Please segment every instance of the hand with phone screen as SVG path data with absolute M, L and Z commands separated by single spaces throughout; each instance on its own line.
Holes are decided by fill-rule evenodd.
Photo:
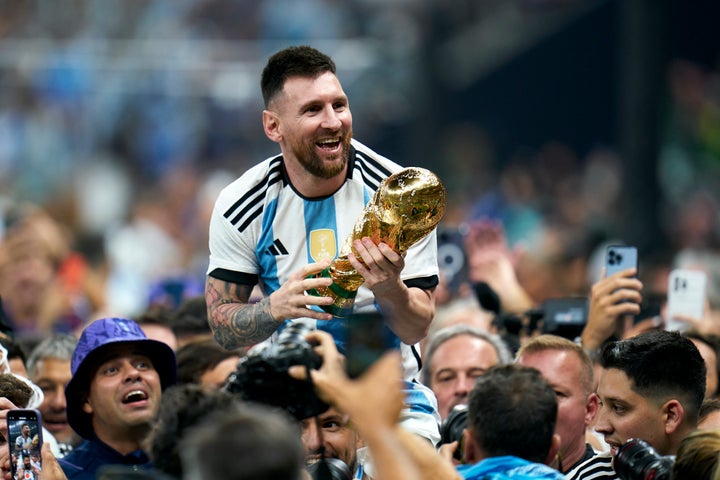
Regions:
M 637 315 L 640 311 L 640 305 L 642 301 L 642 283 L 637 277 L 637 253 L 633 254 L 631 250 L 618 250 L 615 245 L 607 248 L 606 260 L 602 278 L 592 286 L 589 304 L 587 323 L 581 335 L 583 347 L 589 351 L 595 351 L 609 338 L 614 335 L 622 338 L 626 324 L 622 321 L 625 317 Z
M 20 472 L 18 468 L 18 457 L 13 463 L 14 452 L 16 444 L 8 441 L 11 437 L 10 431 L 17 431 L 19 425 L 9 429 L 8 424 L 17 424 L 18 420 L 18 412 L 27 410 L 19 409 L 10 401 L 6 398 L 0 397 L 0 433 L 5 441 L 6 445 L 2 448 L 0 456 L 0 468 L 3 478 L 24 478 L 15 476 Z M 31 456 L 31 467 L 28 472 L 33 473 L 32 465 L 34 461 L 37 474 L 39 463 L 42 474 L 42 480 L 68 480 L 52 452 L 49 443 L 40 442 L 41 433 L 38 434 L 37 449 L 32 451 L 38 455 L 34 460 Z M 38 426 L 41 432 L 43 426 L 39 422 Z M 41 478 L 37 475 L 33 478 Z
M 10 466 L 12 479 L 34 480 L 38 478 L 42 470 L 41 454 L 42 442 L 42 423 L 40 411 L 34 409 L 10 409 L 6 416 L 7 422 L 8 444 L 10 452 L 11 462 Z
M 670 331 L 675 330 L 683 332 L 693 327 L 698 328 L 705 316 L 707 275 L 703 270 L 675 269 L 668 276 L 667 299 L 667 308 L 665 317 L 665 328 Z

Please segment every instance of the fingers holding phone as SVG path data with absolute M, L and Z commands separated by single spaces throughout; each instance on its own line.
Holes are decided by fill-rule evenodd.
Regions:
M 592 286 L 588 311 L 587 323 L 582 334 L 583 346 L 590 350 L 596 350 L 606 340 L 622 329 L 624 324 L 621 320 L 628 315 L 634 316 L 640 313 L 640 305 L 642 301 L 642 283 L 637 279 L 638 265 L 637 249 L 631 246 L 612 245 L 606 248 L 605 265 L 602 278 Z
M 42 423 L 40 411 L 33 409 L 11 409 L 6 412 L 8 445 L 10 460 L 11 479 L 38 479 L 42 468 Z

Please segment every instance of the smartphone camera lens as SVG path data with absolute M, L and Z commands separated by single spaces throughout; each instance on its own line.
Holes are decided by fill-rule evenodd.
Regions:
M 613 250 L 610 250 L 608 255 L 609 255 L 608 263 L 611 265 L 617 265 L 622 263 L 622 254 L 620 254 Z

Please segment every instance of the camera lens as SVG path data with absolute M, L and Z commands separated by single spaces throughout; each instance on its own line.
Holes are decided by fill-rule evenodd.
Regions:
M 458 440 L 459 444 L 454 453 L 454 457 L 458 460 L 462 461 L 463 451 L 463 432 L 467 425 L 467 418 L 468 416 L 467 405 L 456 405 L 451 411 L 441 425 L 440 430 L 441 437 L 440 444 L 448 444 Z
M 618 449 L 614 461 L 614 468 L 619 477 L 623 480 L 670 480 L 673 462 L 671 457 L 660 456 L 651 446 L 641 439 L 630 439 Z
M 308 466 L 306 470 L 307 470 L 313 480 L 352 480 L 352 473 L 347 465 L 342 461 L 336 458 L 324 457 L 320 461 Z

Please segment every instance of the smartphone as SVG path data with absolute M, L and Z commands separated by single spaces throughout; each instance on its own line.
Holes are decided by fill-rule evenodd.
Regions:
M 542 321 L 541 333 L 553 334 L 567 338 L 572 340 L 579 336 L 587 322 L 588 300 L 586 297 L 567 297 L 563 298 L 548 299 L 543 302 L 542 307 L 543 314 Z
M 35 409 L 12 409 L 7 411 L 8 444 L 10 456 L 11 478 L 37 478 L 42 470 L 41 454 L 42 440 L 42 421 L 40 412 Z
M 351 379 L 359 376 L 386 352 L 392 349 L 399 348 L 399 340 L 387 326 L 382 313 L 364 313 L 350 315 L 346 321 L 345 342 L 346 370 Z
M 438 265 L 449 290 L 453 294 L 457 293 L 463 284 L 468 282 L 468 267 L 466 259 L 466 255 L 463 243 L 464 239 L 463 228 L 449 228 L 445 227 L 438 229 L 437 236 L 437 253 Z
M 638 269 L 638 252 L 636 246 L 620 245 L 611 245 L 606 248 L 605 264 L 606 272 L 606 278 L 620 271 L 630 268 Z
M 666 330 L 674 330 L 683 331 L 687 330 L 691 325 L 674 319 L 674 315 L 681 315 L 698 319 L 703 318 L 706 296 L 707 274 L 703 270 L 676 269 L 671 271 L 668 282 L 667 299 L 667 309 L 665 327 Z

